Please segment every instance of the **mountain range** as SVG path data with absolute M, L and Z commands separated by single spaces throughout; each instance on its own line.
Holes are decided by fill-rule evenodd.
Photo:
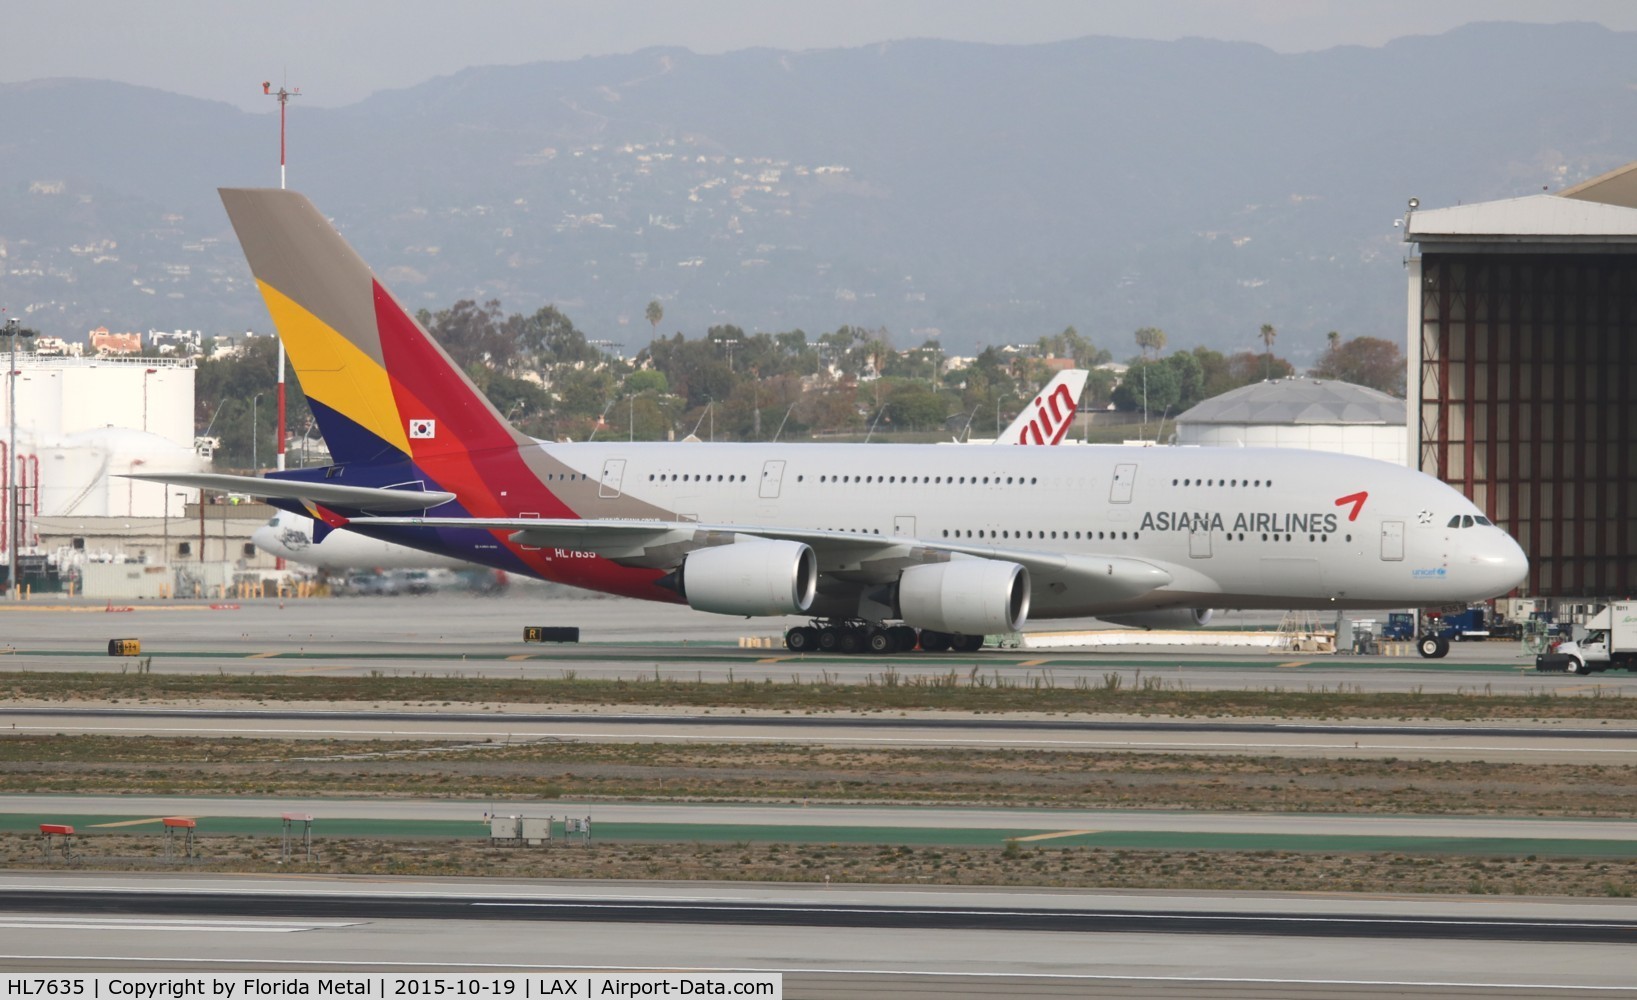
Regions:
M 635 352 L 657 332 L 697 334 L 719 322 L 754 330 L 885 328 L 900 349 L 936 335 L 951 354 L 1076 328 L 1117 355 L 1135 354 L 1134 329 L 1161 326 L 1172 345 L 1261 350 L 1260 324 L 1278 328 L 1277 349 L 1299 361 L 1322 350 L 1326 331 L 1402 339 L 1404 319 L 1402 216 L 1409 196 L 1430 207 L 1556 190 L 1627 163 L 1637 149 L 1615 126 L 1637 113 L 1637 35 L 1584 24 L 1489 24 L 1367 47 L 1284 55 L 1256 45 L 1192 39 L 1164 42 L 1097 37 L 1030 46 L 919 40 L 803 53 L 760 49 L 708 56 L 677 49 L 462 71 L 336 109 L 290 104 L 290 186 L 309 194 L 411 309 L 498 298 L 510 313 L 555 303 L 590 336 Z M 63 79 L 0 86 L 0 304 L 41 332 L 81 339 L 89 328 L 238 330 L 268 323 L 214 189 L 278 183 L 278 116 L 121 83 Z M 656 332 L 643 313 L 655 298 L 665 311 Z

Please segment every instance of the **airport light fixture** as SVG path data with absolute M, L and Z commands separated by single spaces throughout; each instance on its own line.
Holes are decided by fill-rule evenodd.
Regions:
M 18 585 L 19 513 L 20 495 L 16 481 L 16 471 L 20 464 L 16 458 L 16 412 L 17 342 L 19 338 L 34 336 L 34 331 L 21 328 L 19 319 L 13 317 L 6 320 L 3 332 L 9 343 L 10 358 L 7 371 L 9 408 L 8 423 L 9 442 L 6 454 L 6 484 L 8 493 L 6 508 L 6 539 L 9 558 L 9 574 L 7 578 L 7 593 L 13 601 L 20 598 Z
M 252 468 L 259 470 L 257 432 L 259 423 L 258 416 L 259 400 L 261 393 L 255 393 L 252 397 L 252 431 L 251 435 L 252 453 Z

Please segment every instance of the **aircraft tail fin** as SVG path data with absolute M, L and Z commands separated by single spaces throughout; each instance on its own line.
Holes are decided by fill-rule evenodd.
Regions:
M 1080 368 L 1060 371 L 1003 432 L 996 439 L 996 444 L 1035 445 L 1055 445 L 1062 441 L 1073 423 L 1080 397 L 1090 373 Z
M 337 465 L 424 465 L 441 457 L 500 448 L 513 449 L 529 440 L 511 427 L 303 194 L 277 189 L 221 189 L 220 194 L 287 354 Z

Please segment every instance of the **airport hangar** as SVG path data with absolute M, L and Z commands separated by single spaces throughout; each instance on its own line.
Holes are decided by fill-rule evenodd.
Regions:
M 1409 427 L 1421 469 L 1455 486 L 1521 543 L 1532 564 L 1523 594 L 1558 599 L 1607 599 L 1637 595 L 1637 406 L 1631 399 L 1637 380 L 1637 162 L 1560 192 L 1425 211 L 1411 200 L 1405 239 L 1420 249 L 1408 259 L 1408 381 L 1417 419 Z

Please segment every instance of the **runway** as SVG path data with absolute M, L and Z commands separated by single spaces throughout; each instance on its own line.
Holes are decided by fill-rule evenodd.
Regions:
M 237 877 L 76 875 L 49 879 L 16 872 L 0 877 L 0 968 L 9 971 L 278 970 L 282 971 L 371 970 L 719 969 L 782 971 L 788 997 L 912 995 L 1027 996 L 1340 997 L 1637 995 L 1637 910 L 1624 901 L 1528 901 L 1492 898 L 1293 895 L 1230 897 L 1210 894 L 723 884 L 495 882 L 413 879 L 278 879 Z
M 1589 679 L 1537 673 L 1518 643 L 1457 643 L 1446 660 L 1257 652 L 1237 648 L 1118 646 L 1096 651 L 987 649 L 978 654 L 901 654 L 892 656 L 793 654 L 781 648 L 739 649 L 740 636 L 775 638 L 794 620 L 725 618 L 675 606 L 616 599 L 544 599 L 524 590 L 501 598 L 453 594 L 418 598 L 347 598 L 227 603 L 131 603 L 111 613 L 98 601 L 0 607 L 0 671 L 118 671 L 131 669 L 132 660 L 106 656 L 109 638 L 139 638 L 152 670 L 182 673 L 484 676 L 558 678 L 570 672 L 584 678 L 672 677 L 693 680 L 827 679 L 837 683 L 879 681 L 888 670 L 902 680 L 993 670 L 1019 683 L 1100 684 L 1111 671 L 1133 687 L 1144 680 L 1198 689 L 1251 689 L 1464 692 L 1574 694 L 1601 697 L 1637 689 L 1637 679 L 1617 672 Z M 521 628 L 529 624 L 579 626 L 584 642 L 566 646 L 524 645 Z M 1219 615 L 1220 621 L 1266 627 L 1267 614 Z M 1107 627 L 1088 620 L 1038 623 L 1043 630 Z

